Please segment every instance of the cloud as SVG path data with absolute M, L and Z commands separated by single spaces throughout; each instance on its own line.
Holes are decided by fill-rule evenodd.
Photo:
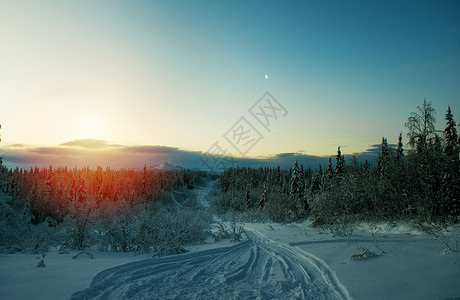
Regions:
M 296 153 L 281 153 L 274 155 L 274 158 L 291 158 L 296 156 L 300 156 L 303 154 L 299 153 L 295 152 Z
M 35 147 L 31 148 L 25 148 L 26 151 L 40 154 L 45 155 L 73 155 L 82 153 L 83 152 L 79 149 L 72 148 L 54 147 Z
M 302 152 L 293 152 L 279 153 L 272 156 L 253 158 L 238 157 L 232 158 L 215 156 L 199 151 L 191 151 L 174 147 L 154 145 L 127 145 L 111 144 L 105 140 L 87 139 L 85 140 L 75 140 L 60 144 L 59 146 L 41 147 L 26 145 L 7 145 L 0 149 L 4 164 L 11 168 L 18 166 L 23 168 L 57 166 L 82 167 L 88 166 L 92 168 L 109 166 L 113 168 L 141 168 L 145 165 L 154 166 L 167 163 L 193 169 L 209 169 L 209 167 L 223 168 L 230 167 L 278 167 L 285 169 L 291 168 L 295 160 L 306 168 L 316 169 L 320 165 L 326 168 L 329 156 L 321 156 L 309 155 Z M 352 154 L 360 161 L 376 162 L 380 148 L 380 144 L 370 145 L 366 151 Z M 345 155 L 346 161 L 349 161 L 351 155 Z M 335 154 L 331 158 L 335 163 Z
M 99 149 L 116 146 L 117 145 L 109 145 L 107 141 L 103 140 L 93 139 L 79 139 L 67 142 L 58 145 L 61 146 L 79 147 L 86 148 L 95 149 Z
M 135 153 L 141 153 L 160 154 L 169 154 L 178 153 L 182 152 L 178 148 L 165 146 L 144 146 L 140 145 L 142 146 L 126 146 L 120 149 L 120 151 L 124 152 Z

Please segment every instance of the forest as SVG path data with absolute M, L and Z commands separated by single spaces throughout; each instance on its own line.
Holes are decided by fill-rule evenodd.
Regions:
M 2 200 L 0 204 L 0 245 L 9 252 L 29 250 L 45 251 L 50 247 L 59 247 L 63 252 L 67 249 L 76 249 L 81 250 L 96 246 L 99 251 L 133 251 L 139 252 L 152 251 L 162 254 L 183 252 L 183 244 L 202 241 L 207 227 L 212 219 L 209 213 L 201 209 L 196 202 L 184 201 L 187 190 L 193 190 L 195 184 L 200 184 L 210 176 L 204 171 L 144 169 L 140 171 L 123 169 L 117 170 L 97 168 L 95 171 L 88 168 L 78 169 L 56 168 L 24 170 L 20 169 L 10 170 L 2 166 L 0 179 Z
M 376 165 L 366 161 L 360 162 L 353 156 L 345 158 L 339 147 L 335 158 L 330 157 L 328 166 L 324 168 L 320 165 L 317 169 L 305 168 L 296 161 L 290 170 L 280 170 L 280 168 L 262 168 L 258 169 L 242 168 L 229 169 L 220 176 L 221 195 L 214 203 L 218 211 L 232 210 L 241 212 L 256 211 L 276 222 L 292 222 L 311 217 L 317 226 L 342 224 L 361 220 L 386 221 L 404 220 L 442 224 L 456 222 L 460 211 L 459 137 L 456 130 L 457 126 L 449 106 L 445 115 L 445 130 L 436 130 L 436 113 L 431 103 L 425 100 L 416 112 L 411 113 L 405 125 L 408 130 L 408 142 L 404 145 L 402 133 L 399 134 L 397 146 L 389 144 L 386 137 L 382 138 L 379 156 Z
M 436 224 L 441 226 L 457 222 L 460 211 L 460 188 L 459 139 L 454 118 L 449 106 L 445 115 L 445 129 L 436 131 L 435 110 L 426 99 L 416 112 L 411 113 L 405 125 L 409 131 L 406 145 L 400 132 L 397 145 L 391 145 L 383 136 L 377 163 L 360 162 L 354 157 L 344 157 L 339 146 L 335 158 L 329 158 L 329 165 L 305 168 L 296 161 L 290 170 L 275 168 L 231 168 L 217 175 L 198 170 L 155 170 L 144 166 L 143 170 L 101 168 L 52 168 L 8 169 L 0 162 L 0 247 L 3 252 L 13 253 L 23 251 L 45 252 L 52 246 L 61 250 L 96 248 L 100 251 L 129 252 L 154 252 L 160 255 L 183 252 L 186 244 L 203 242 L 211 233 L 210 228 L 214 215 L 245 221 L 260 221 L 269 220 L 282 223 L 295 222 L 311 218 L 314 226 L 328 227 L 336 234 L 346 235 L 350 224 L 361 221 L 388 221 L 405 220 L 420 224 Z M 203 186 L 212 181 L 217 181 L 210 196 L 210 209 L 202 207 L 193 191 L 198 186 Z

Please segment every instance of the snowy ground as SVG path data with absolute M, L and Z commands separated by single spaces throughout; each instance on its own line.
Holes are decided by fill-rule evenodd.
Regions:
M 337 238 L 319 229 L 308 227 L 306 223 L 297 224 L 253 223 L 245 225 L 247 236 L 242 242 L 234 243 L 227 240 L 189 247 L 190 252 L 180 255 L 151 259 L 151 255 L 96 253 L 93 261 L 84 255 L 72 260 L 73 253 L 62 255 L 52 251 L 45 260 L 46 268 L 36 268 L 38 255 L 24 254 L 0 255 L 0 294 L 2 299 L 68 299 L 73 295 L 73 299 L 85 299 L 99 296 L 103 299 L 117 299 L 121 296 L 138 299 L 153 298 L 168 298 L 239 299 L 254 298 L 269 299 L 276 298 L 345 299 L 349 297 L 356 299 L 454 299 L 460 297 L 460 263 L 458 254 L 444 254 L 445 246 L 438 241 L 407 226 L 388 227 L 385 223 L 379 225 L 380 230 L 372 236 L 366 227 L 356 231 L 350 238 Z M 371 259 L 359 261 L 350 261 L 351 255 L 360 253 L 359 246 L 380 254 L 375 243 L 376 238 L 381 250 L 386 252 Z
M 268 224 L 250 224 L 247 225 L 260 231 L 273 240 L 308 252 L 324 260 L 335 272 L 340 281 L 347 289 L 351 297 L 355 299 L 460 299 L 460 255 L 454 253 L 444 254 L 446 247 L 438 240 L 419 232 L 407 225 L 400 225 L 393 227 L 386 224 L 378 224 L 379 230 L 372 236 L 368 227 L 364 226 L 359 229 L 349 238 L 334 237 L 320 229 L 308 227 L 305 223 L 301 224 L 288 224 L 284 225 L 273 223 Z M 364 247 L 380 255 L 370 259 L 358 261 L 350 261 L 350 257 L 354 254 L 361 254 L 360 247 Z M 378 247 L 386 253 L 381 254 Z M 457 237 L 460 232 L 457 227 Z
M 131 253 L 94 253 L 94 260 L 85 255 L 81 255 L 75 259 L 71 258 L 79 252 L 71 252 L 68 254 L 60 254 L 55 250 L 49 253 L 45 259 L 46 267 L 38 268 L 35 266 L 41 261 L 41 255 L 27 254 L 12 254 L 8 255 L 0 254 L 0 299 L 66 299 L 73 293 L 89 286 L 93 277 L 98 273 L 106 269 L 114 266 L 144 259 L 151 257 L 151 255 L 143 255 L 135 256 Z
M 153 297 L 160 299 L 269 299 L 277 298 L 292 299 L 347 299 L 349 294 L 338 280 L 330 267 L 316 257 L 282 244 L 274 242 L 254 230 L 247 230 L 247 240 L 234 244 L 233 246 L 194 252 L 186 254 L 136 262 L 113 268 L 98 274 L 94 279 L 88 289 L 73 295 L 72 299 L 147 299 Z

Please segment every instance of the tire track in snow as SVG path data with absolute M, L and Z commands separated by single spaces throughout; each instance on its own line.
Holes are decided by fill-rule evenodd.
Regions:
M 139 261 L 108 269 L 96 275 L 88 289 L 73 294 L 71 299 L 232 299 L 270 299 L 274 298 L 291 299 L 350 299 L 349 295 L 346 289 L 340 282 L 331 268 L 324 262 L 318 258 L 299 249 L 272 241 L 254 230 L 246 229 L 247 240 L 233 246 L 159 258 Z

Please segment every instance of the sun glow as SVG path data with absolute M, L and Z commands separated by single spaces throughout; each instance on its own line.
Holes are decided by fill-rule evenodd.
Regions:
M 104 130 L 103 120 L 99 117 L 91 115 L 88 114 L 81 117 L 76 124 L 77 128 L 78 135 L 83 138 L 103 138 L 103 134 Z

